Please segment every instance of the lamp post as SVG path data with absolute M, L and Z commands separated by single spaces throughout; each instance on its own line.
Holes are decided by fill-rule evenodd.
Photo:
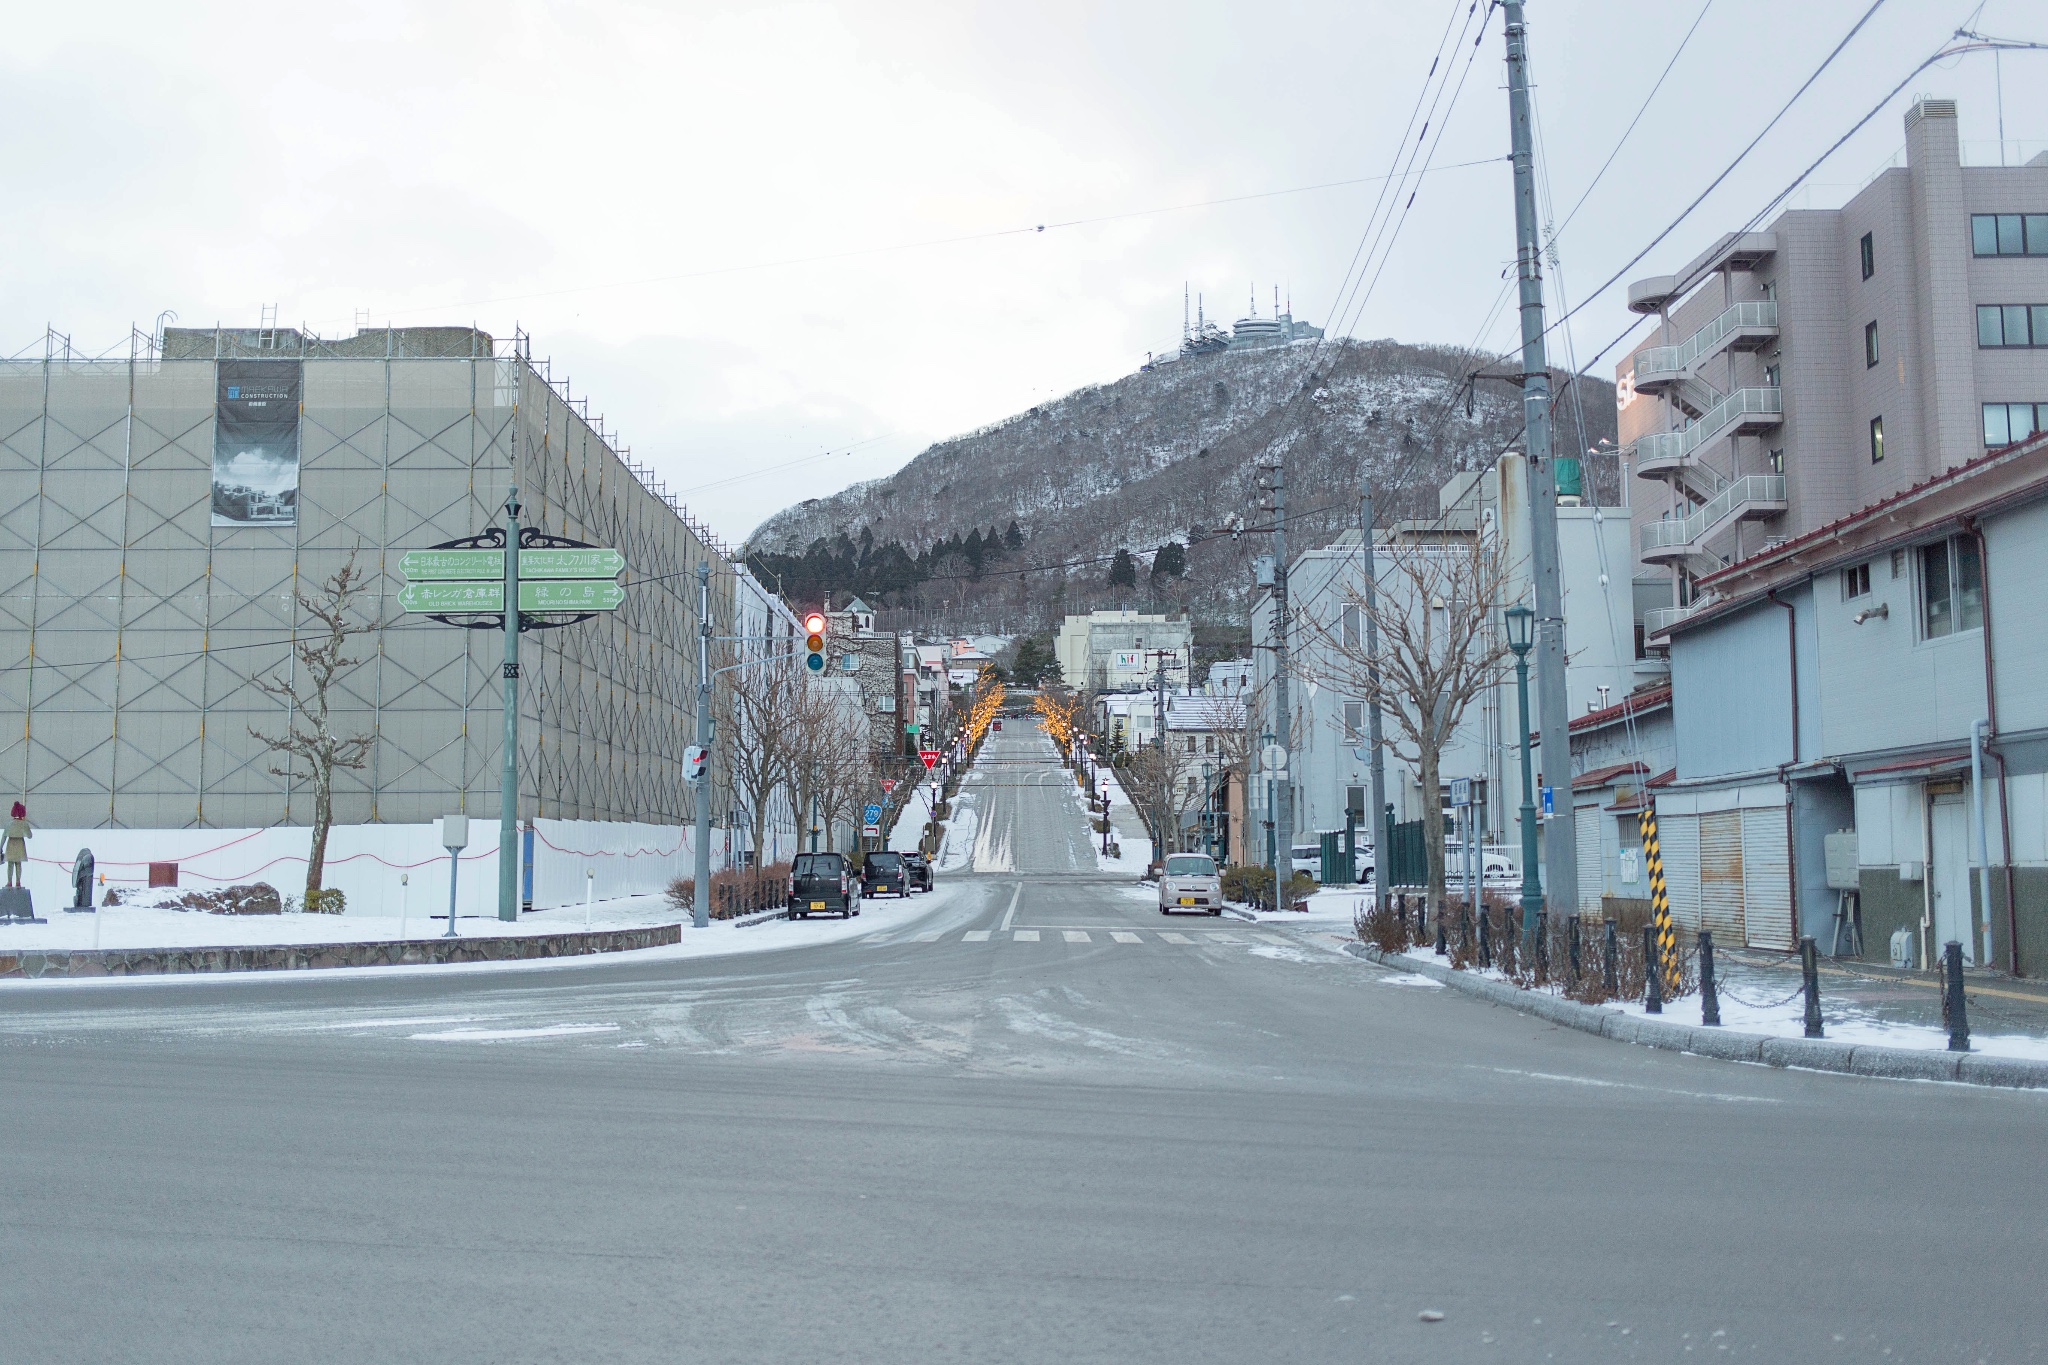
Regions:
M 1538 838 L 1533 777 L 1529 744 L 1528 654 L 1532 646 L 1534 613 L 1528 606 L 1517 604 L 1504 612 L 1507 640 L 1516 660 L 1520 728 L 1518 740 L 1521 758 L 1522 798 L 1520 810 L 1522 861 L 1522 895 L 1524 941 L 1533 941 L 1543 903 L 1543 893 L 1537 871 Z

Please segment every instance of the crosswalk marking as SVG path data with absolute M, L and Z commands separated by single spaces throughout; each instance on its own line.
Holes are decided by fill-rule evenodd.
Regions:
M 943 931 L 932 931 L 923 934 L 917 935 L 913 941 L 921 943 L 937 942 L 941 939 Z
M 1183 934 L 1170 932 L 1161 932 L 1160 937 L 1165 941 L 1180 944 L 1190 944 L 1194 941 Z
M 1112 940 L 1119 943 L 1138 943 L 1142 942 L 1140 935 L 1131 932 L 1113 931 L 1111 935 Z
M 987 942 L 990 938 L 990 930 L 973 930 L 965 933 L 963 942 Z
M 1087 943 L 1092 941 L 1090 936 L 1086 931 L 1076 930 L 1067 930 L 1063 932 L 1064 941 L 1071 943 Z
M 1022 942 L 1038 942 L 1040 937 L 1038 930 L 1016 930 L 1013 936 L 1015 941 Z

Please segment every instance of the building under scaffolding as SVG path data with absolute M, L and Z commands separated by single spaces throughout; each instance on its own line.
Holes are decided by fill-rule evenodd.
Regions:
M 507 487 L 516 481 L 528 526 L 621 550 L 629 567 L 624 607 L 569 628 L 528 633 L 523 646 L 521 818 L 681 824 L 693 813 L 680 762 L 695 725 L 698 561 L 712 563 L 714 616 L 727 635 L 735 582 L 729 555 L 529 352 L 523 336 L 507 344 L 468 327 L 366 331 L 339 342 L 272 327 L 240 330 L 169 330 L 115 358 L 82 358 L 54 336 L 41 357 L 0 363 L 0 776 L 30 801 L 35 823 L 49 828 L 257 827 L 308 823 L 312 796 L 304 763 L 268 751 L 251 729 L 282 734 L 291 717 L 256 681 L 293 673 L 292 641 L 309 623 L 298 602 L 353 557 L 373 574 L 355 666 L 338 681 L 333 730 L 373 738 L 365 768 L 336 774 L 337 823 L 419 823 L 459 808 L 493 822 L 498 817 L 502 636 L 440 625 L 399 611 L 401 554 L 500 525 Z M 714 786 L 714 811 L 731 802 Z

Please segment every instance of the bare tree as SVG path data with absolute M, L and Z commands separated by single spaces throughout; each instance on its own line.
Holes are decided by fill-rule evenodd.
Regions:
M 314 787 L 314 806 L 304 905 L 309 912 L 322 909 L 325 853 L 332 821 L 333 780 L 336 769 L 363 769 L 373 741 L 372 736 L 334 734 L 330 693 L 340 676 L 363 660 L 346 655 L 348 638 L 371 630 L 350 620 L 353 602 L 368 590 L 368 575 L 358 569 L 354 553 L 347 563 L 324 583 L 318 595 L 296 594 L 300 609 L 320 624 L 322 632 L 293 642 L 298 667 L 288 676 L 257 677 L 254 683 L 266 693 L 288 700 L 292 716 L 283 735 L 269 735 L 250 726 L 249 733 L 271 751 L 306 761 Z M 271 766 L 272 774 L 288 778 L 297 775 L 287 767 Z
M 1201 761 L 1200 755 L 1189 755 L 1181 741 L 1185 736 L 1168 734 L 1164 744 L 1147 743 L 1131 754 L 1118 773 L 1127 795 L 1152 836 L 1154 861 L 1177 849 L 1183 817 L 1202 803 L 1205 794 L 1196 775 Z
M 798 712 L 806 681 L 794 656 L 763 658 L 728 675 L 732 680 L 720 693 L 719 705 L 726 763 L 733 792 L 747 806 L 752 849 L 760 862 L 770 814 L 778 797 L 787 794 L 793 802 L 795 746 L 800 725 Z M 736 654 L 727 662 L 738 662 Z
M 1442 755 L 1472 701 L 1500 681 L 1510 652 L 1496 622 L 1509 576 L 1496 538 L 1483 536 L 1432 544 L 1393 543 L 1376 550 L 1382 570 L 1374 603 L 1367 603 L 1361 582 L 1346 585 L 1346 605 L 1357 612 L 1358 630 L 1303 622 L 1320 637 L 1310 657 L 1320 656 L 1327 675 L 1321 681 L 1371 705 L 1377 703 L 1392 732 L 1387 743 L 1400 758 L 1415 765 L 1423 796 L 1430 914 L 1441 909 L 1445 882 L 1444 830 L 1438 806 Z M 1378 629 L 1379 651 L 1375 658 L 1365 648 L 1363 624 L 1369 617 Z

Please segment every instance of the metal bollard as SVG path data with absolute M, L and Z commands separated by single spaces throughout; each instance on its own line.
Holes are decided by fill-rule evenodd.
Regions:
M 1570 983 L 1574 988 L 1579 984 L 1581 977 L 1581 923 L 1579 917 L 1574 915 L 1568 924 L 1568 948 Z
M 1418 944 L 1427 942 L 1427 927 L 1426 923 L 1427 907 L 1426 897 L 1418 897 L 1415 904 L 1416 920 L 1415 937 Z
M 1944 944 L 1944 989 L 1949 1030 L 1948 1050 L 1962 1052 L 1970 1051 L 1970 1032 L 1967 1020 L 1963 979 L 1962 946 L 1957 940 Z
M 1482 968 L 1490 968 L 1492 964 L 1491 931 L 1491 917 L 1489 912 L 1482 909 L 1479 918 L 1479 955 Z
M 1406 892 L 1396 893 L 1394 897 L 1396 918 L 1401 928 L 1404 941 L 1406 936 L 1407 928 L 1408 904 Z
M 1444 907 L 1440 906 L 1437 917 L 1434 950 L 1436 956 L 1447 956 L 1447 950 L 1444 919 Z
M 1805 999 L 1804 1036 L 1811 1038 L 1824 1037 L 1824 1030 L 1820 1007 L 1816 943 L 1812 936 L 1802 936 L 1799 940 L 1799 947 Z
M 1610 998 L 1619 996 L 1618 975 L 1618 942 L 1616 920 L 1609 918 L 1604 921 L 1604 945 L 1603 984 L 1607 994 Z
M 1645 924 L 1643 931 L 1643 942 L 1646 982 L 1645 1013 L 1650 1014 L 1662 1014 L 1662 1003 L 1661 958 L 1657 947 L 1655 924 Z
M 1471 908 L 1468 904 L 1461 911 L 1460 930 L 1461 952 L 1468 957 L 1473 950 L 1473 936 L 1474 932 Z
M 1702 1001 L 1702 1026 L 1720 1026 L 1721 1022 L 1716 984 L 1711 931 L 1701 929 L 1698 934 L 1699 978 Z
M 1547 980 L 1548 970 L 1548 909 L 1539 911 L 1537 918 L 1536 937 L 1533 956 L 1538 981 Z

